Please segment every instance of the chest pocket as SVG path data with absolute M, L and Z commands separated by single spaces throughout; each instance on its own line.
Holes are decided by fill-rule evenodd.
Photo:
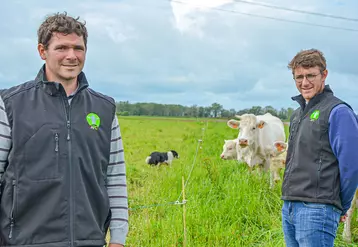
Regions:
M 61 147 L 63 147 L 64 137 L 64 133 L 61 133 L 59 127 L 54 126 L 49 124 L 45 124 L 39 128 L 37 132 L 34 133 L 24 145 L 25 162 L 24 163 L 26 176 L 31 180 L 47 180 L 56 179 L 60 177 L 60 173 L 59 168 Z

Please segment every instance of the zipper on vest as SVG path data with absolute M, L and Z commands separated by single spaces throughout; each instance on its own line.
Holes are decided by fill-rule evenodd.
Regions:
M 10 215 L 10 224 L 9 239 L 12 239 L 13 234 L 14 220 L 15 222 L 14 217 L 15 200 L 16 194 L 16 180 L 13 180 L 12 183 L 12 205 Z
M 70 228 L 71 242 L 71 246 L 74 246 L 74 229 L 73 227 L 74 223 L 74 219 L 73 214 L 74 216 L 73 207 L 73 184 L 72 159 L 72 151 L 70 133 L 70 127 L 71 129 L 70 120 L 70 107 L 69 105 L 68 112 L 67 125 L 68 133 L 67 137 L 68 147 L 69 167 L 69 176 L 70 184 L 69 182 L 70 188 L 70 197 L 69 201 L 70 205 Z
M 74 246 L 74 228 L 73 230 L 74 219 L 73 214 L 74 216 L 73 209 L 73 188 L 72 190 L 73 184 L 72 163 L 71 137 L 70 136 L 71 127 L 70 112 L 71 104 L 68 103 L 68 101 L 67 97 L 64 92 L 61 100 L 63 104 L 65 112 L 66 123 L 67 133 L 67 138 L 66 138 L 68 145 L 68 158 L 69 180 L 68 182 L 69 186 L 69 219 L 70 217 L 69 224 L 69 230 L 70 240 L 68 244 L 70 247 Z M 73 98 L 71 103 L 72 103 L 74 98 Z

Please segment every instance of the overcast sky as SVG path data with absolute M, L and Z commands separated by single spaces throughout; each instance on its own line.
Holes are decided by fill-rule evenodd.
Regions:
M 6 88 L 34 78 L 43 63 L 37 52 L 37 28 L 48 14 L 65 11 L 86 21 L 89 34 L 87 59 L 84 69 L 92 88 L 113 97 L 117 101 L 171 103 L 175 104 L 207 106 L 214 102 L 220 103 L 227 109 L 233 108 L 238 110 L 256 105 L 262 106 L 271 105 L 277 108 L 298 106 L 290 97 L 298 93 L 287 64 L 300 49 L 317 48 L 322 50 L 326 57 L 329 74 L 327 80 L 336 95 L 350 104 L 358 111 L 358 22 L 287 11 L 230 0 L 140 0 L 74 1 L 14 0 L 2 2 L 0 12 L 0 88 Z M 250 3 L 263 3 L 293 9 L 358 19 L 358 0 L 321 0 L 311 1 L 263 0 L 258 2 L 253 0 Z M 255 17 L 251 15 L 271 17 L 288 20 L 357 30 L 357 31 L 340 30 Z M 252 16 L 241 14 L 248 13 Z

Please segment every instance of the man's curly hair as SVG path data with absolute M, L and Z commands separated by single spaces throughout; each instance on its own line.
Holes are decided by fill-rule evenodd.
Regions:
M 48 49 L 49 42 L 54 32 L 65 34 L 65 35 L 75 33 L 79 36 L 83 37 L 86 48 L 87 46 L 87 42 L 88 34 L 87 30 L 85 26 L 85 22 L 83 23 L 79 21 L 79 17 L 75 18 L 68 16 L 66 12 L 62 13 L 64 14 L 57 13 L 53 15 L 47 17 L 44 21 L 40 26 L 37 32 L 38 36 L 38 42 L 44 45 L 45 49 Z
M 306 68 L 304 69 L 311 68 L 317 66 L 320 68 L 320 72 L 322 73 L 326 68 L 326 60 L 322 52 L 316 49 L 310 49 L 308 50 L 303 50 L 297 53 L 293 59 L 292 59 L 288 65 L 289 70 L 291 68 L 293 75 L 296 68 L 301 67 Z

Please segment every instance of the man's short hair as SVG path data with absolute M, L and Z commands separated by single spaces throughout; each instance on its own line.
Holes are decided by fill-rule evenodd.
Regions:
M 294 73 L 295 69 L 299 67 L 302 67 L 306 69 L 318 66 L 320 68 L 321 74 L 325 69 L 326 71 L 326 60 L 322 52 L 316 49 L 311 49 L 307 50 L 303 50 L 297 53 L 293 59 L 292 59 L 288 65 L 288 68 L 292 70 L 292 73 Z
M 54 32 L 65 34 L 70 34 L 75 33 L 79 36 L 82 36 L 86 47 L 87 47 L 87 40 L 88 34 L 84 21 L 83 23 L 79 21 L 79 17 L 75 18 L 68 16 L 66 12 L 62 13 L 64 14 L 57 13 L 50 16 L 47 16 L 43 23 L 40 26 L 37 33 L 38 35 L 38 42 L 44 45 L 45 49 L 48 49 L 49 42 Z

